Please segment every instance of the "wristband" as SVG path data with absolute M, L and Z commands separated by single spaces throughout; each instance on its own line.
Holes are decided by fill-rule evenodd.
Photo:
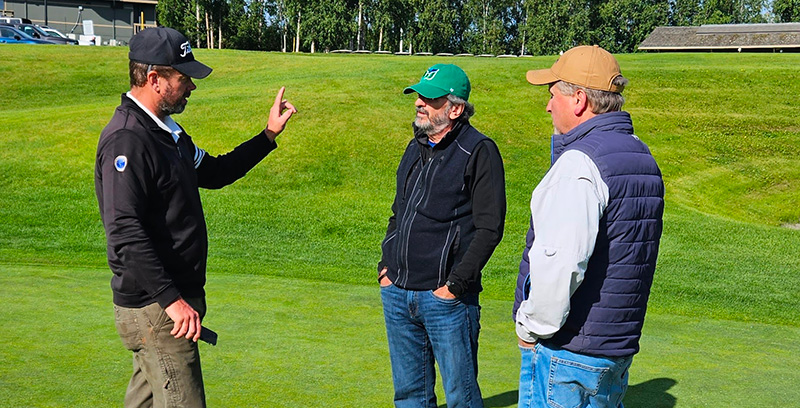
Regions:
M 448 289 L 454 296 L 459 297 L 463 294 L 463 292 L 460 285 L 458 285 L 454 282 L 453 281 L 447 280 L 445 284 L 448 288 Z

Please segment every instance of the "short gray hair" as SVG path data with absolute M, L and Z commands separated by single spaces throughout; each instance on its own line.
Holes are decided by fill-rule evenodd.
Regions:
M 624 88 L 628 84 L 628 80 L 620 74 L 611 83 L 620 88 L 620 93 L 591 89 L 563 81 L 556 82 L 556 86 L 561 94 L 567 96 L 572 96 L 580 89 L 586 93 L 589 105 L 593 114 L 600 114 L 609 112 L 620 111 L 625 101 L 621 93 Z
M 448 105 L 464 105 L 464 109 L 460 117 L 455 120 L 459 121 L 466 122 L 474 115 L 475 111 L 474 105 L 463 99 L 452 94 L 447 94 Z

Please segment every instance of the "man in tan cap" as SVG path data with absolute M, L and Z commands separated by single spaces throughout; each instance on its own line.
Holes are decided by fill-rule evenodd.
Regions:
M 580 46 L 565 52 L 551 68 L 527 72 L 527 81 L 535 85 L 548 85 L 551 96 L 547 106 L 555 128 L 552 140 L 552 166 L 531 195 L 531 222 L 518 278 L 514 313 L 521 354 L 519 407 L 577 406 L 604 407 L 621 407 L 628 380 L 628 371 L 633 355 L 637 353 L 662 230 L 664 185 L 659 168 L 646 145 L 635 136 L 629 114 L 620 110 L 624 102 L 621 93 L 628 81 L 621 74 L 618 63 L 612 55 L 598 46 Z

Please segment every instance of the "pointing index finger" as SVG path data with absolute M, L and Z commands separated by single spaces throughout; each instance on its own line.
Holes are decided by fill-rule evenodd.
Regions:
M 285 87 L 281 87 L 275 99 L 274 105 L 279 106 L 280 106 L 283 100 L 283 96 L 285 91 Z

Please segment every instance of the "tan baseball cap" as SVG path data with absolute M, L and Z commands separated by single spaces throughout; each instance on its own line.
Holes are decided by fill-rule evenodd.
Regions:
M 591 46 L 581 46 L 575 47 L 563 53 L 557 61 L 549 68 L 545 69 L 528 71 L 526 75 L 527 81 L 534 85 L 545 85 L 559 81 L 563 81 L 591 89 L 620 93 L 624 87 L 614 85 L 613 80 L 621 74 L 619 65 L 613 55 L 597 45 Z

